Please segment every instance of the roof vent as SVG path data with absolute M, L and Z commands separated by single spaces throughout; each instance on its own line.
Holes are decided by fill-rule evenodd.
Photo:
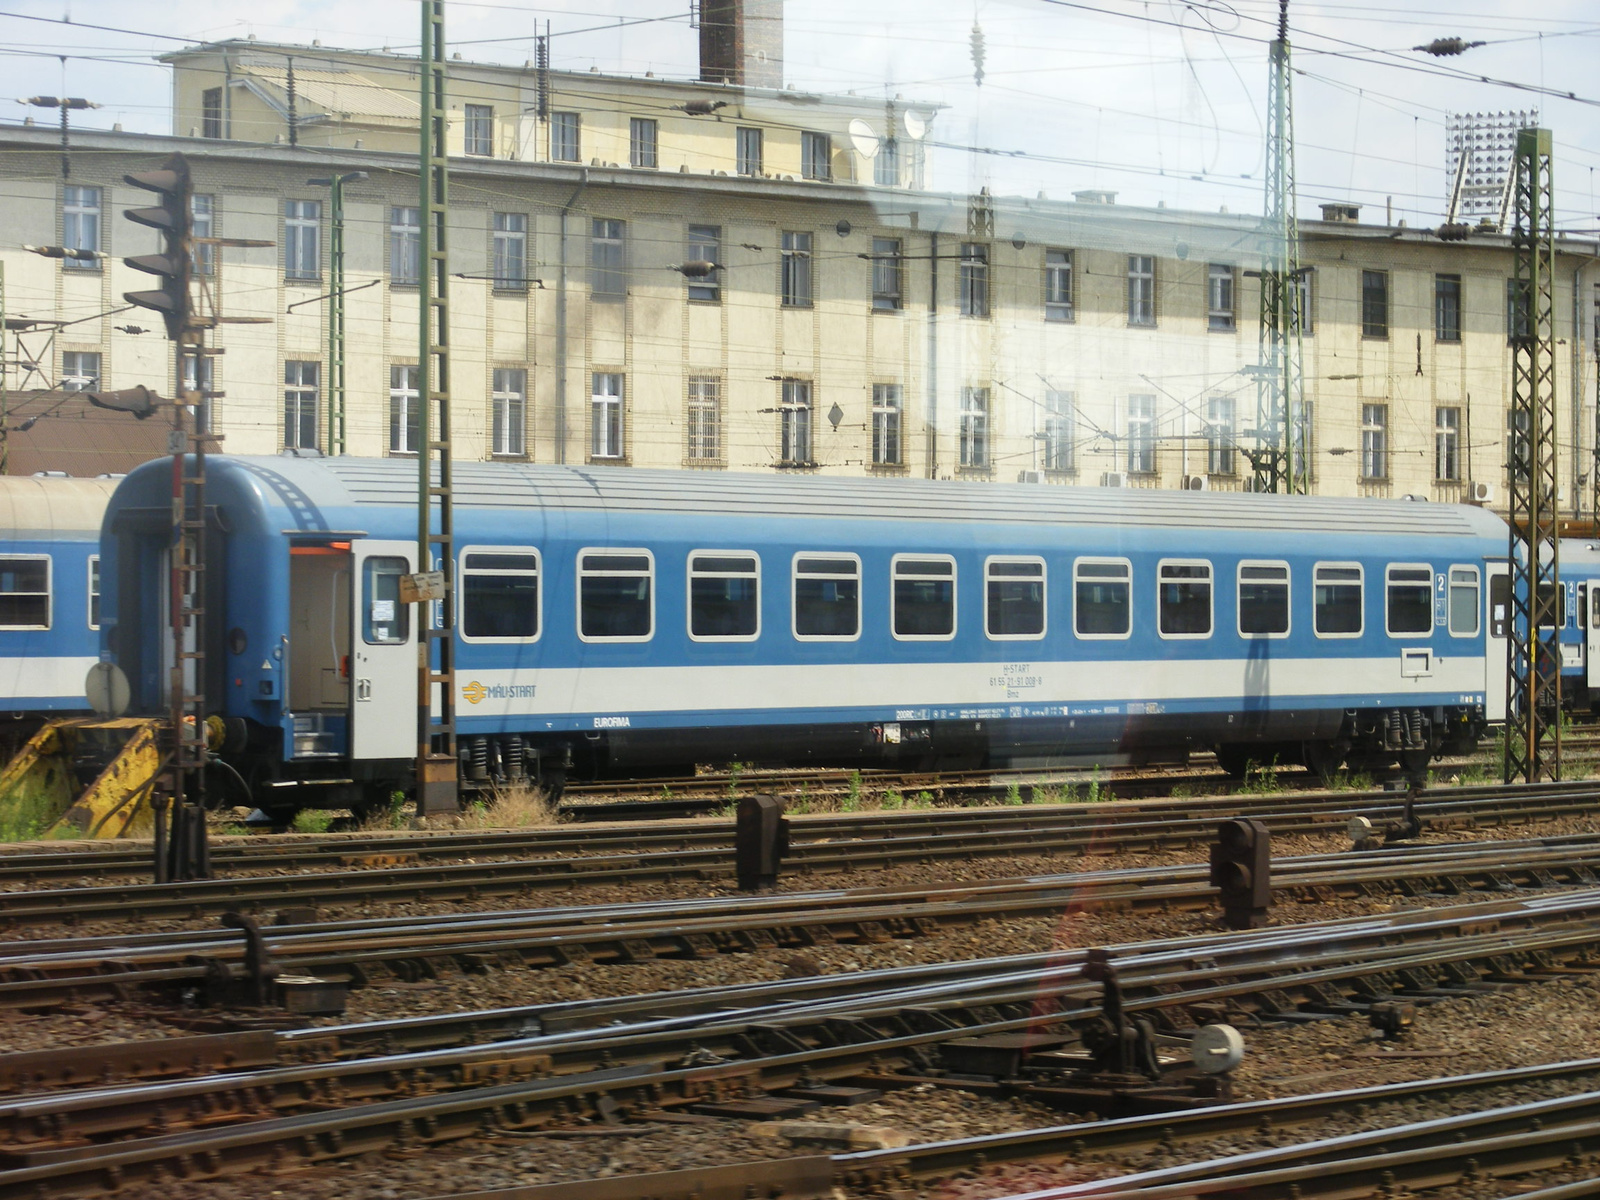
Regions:
M 1328 203 L 1320 205 L 1323 220 L 1332 223 L 1359 223 L 1360 206 L 1346 203 Z
M 1113 190 L 1099 189 L 1088 189 L 1073 192 L 1073 199 L 1079 203 L 1100 204 L 1109 205 L 1114 204 L 1117 193 Z

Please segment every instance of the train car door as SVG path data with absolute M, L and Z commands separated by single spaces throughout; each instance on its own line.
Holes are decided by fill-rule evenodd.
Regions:
M 350 755 L 353 759 L 388 759 L 413 757 L 416 752 L 416 613 L 399 599 L 400 578 L 413 570 L 415 543 L 393 541 L 358 540 L 351 543 L 354 574 L 351 648 Z
M 1506 684 L 1508 641 L 1512 618 L 1511 585 L 1508 563 L 1487 563 L 1488 580 L 1485 661 L 1485 717 L 1490 722 L 1504 721 L 1506 716 Z
M 1592 582 L 1588 584 L 1580 584 L 1580 591 L 1586 593 L 1585 598 L 1587 621 L 1579 624 L 1586 624 L 1583 634 L 1585 641 L 1585 683 L 1591 693 L 1600 688 L 1600 587 Z

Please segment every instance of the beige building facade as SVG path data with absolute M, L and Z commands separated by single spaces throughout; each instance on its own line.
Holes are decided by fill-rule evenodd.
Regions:
M 1257 408 L 1259 221 L 1254 216 L 1132 208 L 1099 191 L 1064 199 L 947 195 L 922 189 L 920 146 L 937 114 L 929 105 L 815 98 L 772 89 L 452 65 L 450 279 L 456 457 L 708 470 L 767 470 L 1118 486 L 1242 488 L 1249 477 Z M 344 187 L 348 454 L 412 453 L 418 340 L 415 60 L 233 42 L 176 55 L 175 137 L 77 133 L 68 180 L 51 129 L 0 130 L 6 313 L 66 322 L 33 373 L 8 363 L 9 387 L 150 385 L 170 395 L 171 353 L 151 313 L 121 312 L 122 293 L 150 283 L 120 259 L 153 250 L 153 234 L 121 217 L 150 198 L 120 180 L 180 150 L 191 164 L 204 234 L 273 242 L 272 247 L 213 250 L 206 284 L 224 315 L 259 319 L 213 333 L 214 427 L 234 454 L 326 449 L 328 187 L 307 181 L 364 171 Z M 1478 232 L 1464 242 L 1349 219 L 1303 222 L 1305 433 L 1314 492 L 1503 502 L 1510 367 L 1507 238 Z M 1556 383 L 1565 513 L 1587 515 L 1595 420 L 1596 244 L 1562 239 L 1556 259 Z M 79 264 L 29 255 L 22 245 L 83 245 L 108 257 Z M 294 145 L 285 130 L 290 54 L 295 58 Z M 554 119 L 576 113 L 577 158 Z

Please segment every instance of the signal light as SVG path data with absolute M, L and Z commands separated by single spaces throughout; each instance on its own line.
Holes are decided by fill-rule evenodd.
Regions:
M 88 392 L 86 397 L 92 405 L 108 410 L 126 412 L 141 420 L 150 416 L 162 401 L 161 397 L 142 384 L 131 388 L 105 392 Z
M 1210 848 L 1210 885 L 1217 888 L 1224 913 L 1224 922 L 1232 929 L 1256 928 L 1265 924 L 1271 901 L 1270 863 L 1270 831 L 1266 825 L 1255 819 L 1233 819 L 1220 822 L 1216 842 Z
M 161 232 L 164 246 L 160 254 L 127 257 L 123 261 L 132 268 L 156 276 L 163 281 L 159 289 L 123 293 L 125 301 L 161 313 L 170 339 L 180 340 L 195 327 L 190 292 L 192 273 L 192 183 L 188 163 L 182 154 L 172 154 L 158 170 L 128 174 L 124 178 L 129 185 L 157 193 L 160 206 L 125 210 L 126 218 Z

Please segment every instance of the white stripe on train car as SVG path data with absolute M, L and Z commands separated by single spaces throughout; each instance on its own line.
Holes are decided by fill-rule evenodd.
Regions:
M 98 660 L 92 656 L 63 656 L 59 657 L 0 657 L 0 710 L 38 708 L 42 706 L 88 710 L 85 691 L 88 672 Z
M 1062 661 L 929 664 L 740 665 L 460 671 L 461 716 L 565 716 L 590 713 L 763 712 L 830 709 L 838 707 L 892 709 L 936 707 L 1078 705 L 1142 703 L 1213 706 L 1215 702 L 1276 707 L 1306 698 L 1350 697 L 1353 703 L 1377 705 L 1406 703 L 1406 697 L 1449 697 L 1428 702 L 1482 703 L 1485 669 L 1481 654 L 1433 656 L 1430 675 L 1402 677 L 1400 653 L 1389 656 L 1333 660 L 1314 658 L 1249 658 L 1190 661 L 1084 662 Z

